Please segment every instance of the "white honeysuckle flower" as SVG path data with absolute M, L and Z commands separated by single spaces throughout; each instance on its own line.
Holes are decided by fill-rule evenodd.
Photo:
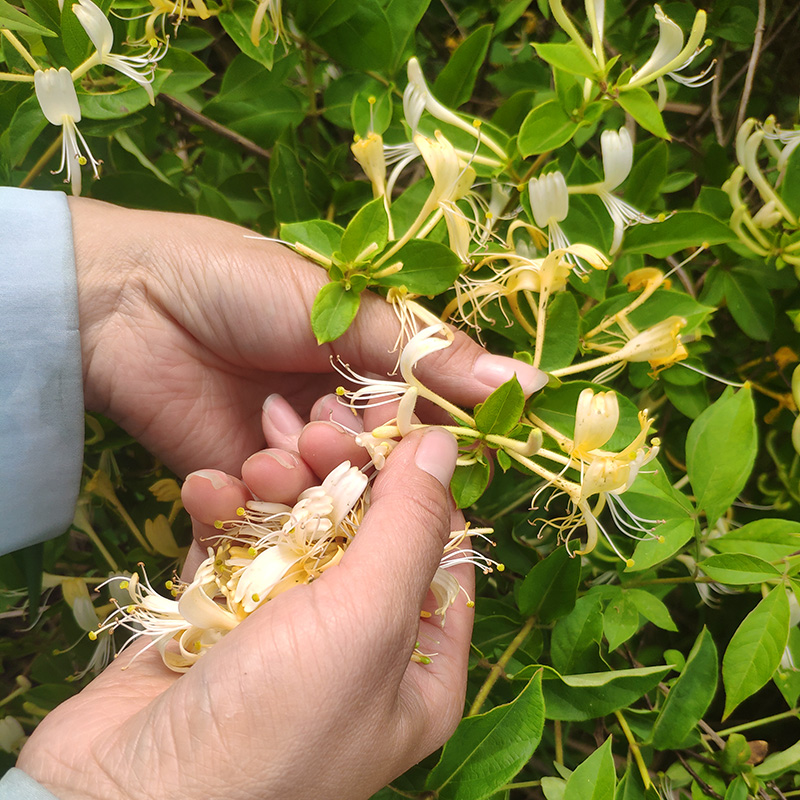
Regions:
M 0 750 L 10 753 L 14 751 L 21 746 L 26 737 L 25 732 L 20 722 L 13 716 L 8 715 L 0 719 Z
M 436 131 L 434 140 L 419 134 L 414 135 L 414 143 L 422 156 L 434 181 L 434 188 L 429 202 L 434 205 L 442 201 L 454 202 L 468 193 L 475 179 L 475 170 L 461 159 L 455 148 L 440 131 Z
M 114 36 L 112 26 L 103 11 L 91 0 L 80 0 L 71 7 L 96 49 L 96 62 L 111 67 L 140 85 L 147 92 L 151 105 L 154 104 L 154 93 L 151 85 L 156 64 L 166 53 L 167 49 L 166 45 L 151 46 L 147 52 L 140 56 L 122 56 L 111 53 L 114 43 Z M 89 66 L 93 65 L 90 58 Z
M 705 32 L 706 16 L 704 11 L 698 10 L 688 40 L 684 46 L 684 35 L 682 29 L 664 13 L 659 5 L 655 3 L 654 7 L 657 21 L 659 25 L 659 35 L 657 44 L 651 56 L 640 69 L 634 72 L 627 85 L 629 87 L 637 87 L 653 81 L 667 74 L 674 78 L 673 73 L 681 71 L 689 65 L 703 48 L 697 49 Z M 692 79 L 682 79 L 678 77 L 679 82 L 691 84 Z
M 619 354 L 623 360 L 631 362 L 661 362 L 675 357 L 681 351 L 680 330 L 687 325 L 686 319 L 678 316 L 671 316 L 637 334 L 626 343 Z
M 253 561 L 239 573 L 232 599 L 234 603 L 241 606 L 245 613 L 250 613 L 269 599 L 271 594 L 287 573 L 303 555 L 297 548 L 289 544 L 278 544 L 260 552 Z
M 619 419 L 619 408 L 616 393 L 612 391 L 601 392 L 595 393 L 590 387 L 582 391 L 578 400 L 573 439 L 575 452 L 586 452 L 602 447 L 611 437 L 616 429 Z
M 412 57 L 407 64 L 408 83 L 403 95 L 404 115 L 413 135 L 417 133 L 420 119 L 423 111 L 427 110 L 434 118 L 458 128 L 468 133 L 489 148 L 505 161 L 508 157 L 504 150 L 489 137 L 481 133 L 479 123 L 472 124 L 465 121 L 435 98 L 428 86 L 417 58 Z
M 585 8 L 592 35 L 592 50 L 602 67 L 604 63 L 604 50 L 603 46 L 605 17 L 605 0 L 585 0 Z
M 559 224 L 567 217 L 569 209 L 569 195 L 563 172 L 557 171 L 535 178 L 531 178 L 528 184 L 528 191 L 535 223 L 539 228 L 548 230 L 549 250 L 560 249 L 569 250 L 570 244 Z
M 601 149 L 604 174 L 604 179 L 602 183 L 603 189 L 610 192 L 619 187 L 629 175 L 633 164 L 633 143 L 627 129 L 623 126 L 617 131 L 609 129 L 604 131 L 601 135 Z
M 357 466 L 351 466 L 349 461 L 345 461 L 329 473 L 322 483 L 321 488 L 332 500 L 332 507 L 330 518 L 334 526 L 340 525 L 347 515 L 354 507 L 364 492 L 369 482 L 368 478 Z M 305 492 L 299 496 L 304 497 Z
M 253 44 L 257 47 L 260 45 L 262 24 L 268 13 L 269 19 L 269 27 L 272 27 L 273 35 L 269 42 L 274 45 L 281 39 L 286 40 L 286 34 L 282 14 L 282 0 L 260 0 L 253 18 L 250 31 L 250 37 Z
M 83 136 L 77 128 L 77 124 L 81 119 L 81 112 L 71 73 L 64 67 L 57 69 L 36 70 L 34 74 L 34 86 L 37 99 L 44 115 L 51 124 L 63 127 L 61 164 L 54 174 L 60 173 L 66 168 L 66 181 L 71 184 L 73 195 L 80 195 L 82 185 L 81 166 L 90 162 L 95 178 L 99 177 L 98 169 L 99 163 L 93 156 Z

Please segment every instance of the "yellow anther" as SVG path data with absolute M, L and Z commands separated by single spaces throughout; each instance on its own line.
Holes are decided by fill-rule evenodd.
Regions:
M 664 212 L 662 212 L 657 215 L 656 219 L 660 222 L 662 222 L 666 220 L 667 216 Z
M 664 536 L 663 535 L 659 535 L 657 538 L 657 540 L 658 542 L 663 544 L 666 541 Z
M 238 507 L 236 510 L 236 515 L 241 517 L 245 515 L 245 511 L 244 507 Z
M 136 609 L 135 605 L 131 604 L 126 609 L 126 613 L 130 614 L 134 613 Z
M 706 241 L 704 241 L 701 245 L 701 249 L 707 249 L 710 247 L 710 243 Z
M 199 653 L 201 650 L 201 644 L 199 641 L 195 641 L 193 645 L 193 649 L 197 652 Z
M 177 589 L 172 589 L 170 593 L 172 595 L 170 596 L 176 597 L 178 596 L 178 592 Z
M 494 215 L 491 211 L 487 211 L 485 216 L 486 220 L 490 220 L 494 219 Z
M 503 572 L 505 569 L 505 565 L 501 563 L 499 563 L 496 568 L 498 572 Z
M 431 659 L 426 656 L 422 656 L 418 658 L 418 662 L 424 665 L 428 665 L 431 663 Z
M 339 396 L 343 396 L 347 393 L 346 392 L 345 388 L 341 386 L 338 386 L 335 391 L 336 395 Z
M 483 121 L 476 119 L 472 122 L 473 127 L 477 129 L 481 127 Z
M 376 98 L 374 95 L 370 95 L 367 99 L 367 100 L 370 105 L 374 105 L 376 102 Z
M 474 608 L 475 606 L 475 605 L 474 601 L 470 600 L 466 604 L 468 608 Z
M 92 641 L 96 641 L 98 637 L 97 638 L 97 634 L 93 631 L 88 632 L 88 638 Z
M 632 558 L 628 558 L 625 563 L 627 568 L 632 568 L 635 564 L 635 562 Z
M 122 581 L 120 584 L 120 588 L 124 590 L 125 589 L 129 588 L 129 581 L 125 580 L 127 581 Z
M 214 527 L 217 529 L 222 529 L 224 523 L 220 520 L 215 520 L 214 523 Z
M 252 545 L 248 550 L 248 555 L 254 558 L 258 555 L 257 550 Z
M 169 589 L 167 590 L 171 590 L 174 588 L 174 584 L 171 580 L 167 580 L 165 583 L 165 588 Z
M 704 44 L 706 47 L 710 47 L 713 43 L 713 40 L 710 38 L 708 38 L 704 40 Z
M 424 619 L 427 619 L 431 617 L 431 613 L 427 611 L 422 610 L 421 612 L 420 610 L 420 617 Z
M 78 163 L 82 166 L 86 165 L 88 163 L 86 157 L 84 156 L 78 156 L 77 161 L 78 159 Z
M 260 598 L 258 594 L 256 593 L 254 593 L 251 597 L 251 598 L 253 601 L 254 602 L 260 602 Z

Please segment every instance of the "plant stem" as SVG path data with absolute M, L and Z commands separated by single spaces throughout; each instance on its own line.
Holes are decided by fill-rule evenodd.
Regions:
M 535 624 L 535 617 L 531 616 L 497 661 L 491 668 L 489 674 L 480 689 L 467 715 L 472 716 L 479 712 L 494 685 L 503 673 L 504 669 L 518 648 L 522 645 Z
M 33 75 L 21 74 L 14 73 L 0 72 L 0 81 L 21 82 L 33 82 Z
M 41 69 L 37 62 L 21 42 L 11 31 L 3 27 L 0 32 L 9 42 L 22 57 L 33 69 L 37 71 Z
M 628 742 L 630 750 L 636 763 L 643 781 L 645 790 L 649 790 L 652 784 L 648 770 L 638 745 L 629 726 L 620 711 L 615 711 L 614 713 L 619 723 Z
M 562 765 L 564 764 L 563 751 L 563 732 L 561 720 L 554 720 L 555 759 L 555 762 Z
M 716 732 L 718 736 L 723 737 L 735 733 L 756 728 L 756 727 L 785 719 L 796 718 L 800 715 L 800 709 L 790 709 L 790 710 L 754 721 L 742 724 L 725 729 Z
M 509 783 L 501 787 L 498 791 L 510 790 L 514 789 L 529 788 L 539 787 L 541 784 L 541 780 L 532 780 L 530 781 L 525 781 Z
M 48 162 L 61 146 L 63 137 L 63 130 L 45 151 L 32 167 L 20 183 L 20 188 L 27 188 L 39 174 Z

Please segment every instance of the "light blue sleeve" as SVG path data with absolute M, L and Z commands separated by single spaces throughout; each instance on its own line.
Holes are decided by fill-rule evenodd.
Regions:
M 62 534 L 72 521 L 80 481 L 84 429 L 82 377 L 76 279 L 71 221 L 65 194 L 0 187 L 0 521 L 0 554 Z
M 0 781 L 0 800 L 58 800 L 55 796 L 19 769 L 11 768 Z

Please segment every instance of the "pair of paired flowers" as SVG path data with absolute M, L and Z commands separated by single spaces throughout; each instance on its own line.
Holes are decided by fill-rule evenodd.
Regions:
M 167 46 L 157 44 L 155 40 L 151 40 L 149 49 L 140 56 L 122 56 L 111 52 L 114 45 L 114 36 L 111 24 L 100 8 L 91 0 L 80 0 L 71 7 L 95 47 L 95 52 L 71 73 L 66 67 L 42 69 L 36 68 L 33 78 L 36 96 L 45 117 L 51 124 L 62 127 L 62 153 L 61 164 L 56 172 L 66 171 L 66 182 L 71 183 L 73 195 L 79 195 L 82 187 L 81 167 L 89 163 L 96 179 L 98 176 L 99 161 L 95 159 L 77 125 L 82 117 L 74 82 L 95 66 L 106 65 L 134 81 L 144 89 L 151 103 L 155 103 L 152 85 L 156 63 L 166 54 Z

